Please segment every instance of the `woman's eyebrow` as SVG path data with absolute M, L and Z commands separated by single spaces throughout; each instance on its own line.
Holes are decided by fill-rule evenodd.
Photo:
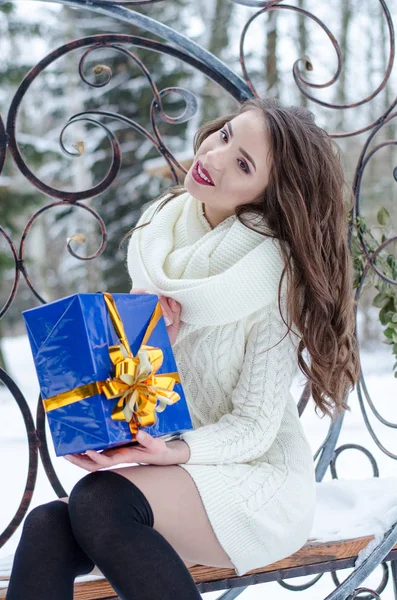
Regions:
M 250 155 L 244 150 L 240 147 L 239 146 L 239 151 L 250 161 L 256 172 L 256 166 L 254 161 Z M 229 122 L 226 122 L 229 132 L 231 138 L 233 137 L 233 133 L 232 128 L 230 120 Z

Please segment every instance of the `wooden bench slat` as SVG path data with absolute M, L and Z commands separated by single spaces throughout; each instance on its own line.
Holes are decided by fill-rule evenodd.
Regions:
M 261 568 L 250 571 L 249 574 L 255 574 L 281 570 L 295 567 L 313 565 L 336 559 L 350 558 L 356 556 L 373 538 L 372 535 L 359 538 L 329 542 L 308 542 L 297 552 L 281 560 Z M 115 600 L 117 596 L 109 583 L 105 579 L 81 582 L 75 584 L 74 600 Z M 197 564 L 189 569 L 196 584 L 226 579 L 233 579 L 237 578 L 233 569 L 208 567 Z M 0 599 L 5 598 L 6 590 L 2 589 L 0 593 Z M 0 577 L 3 581 L 8 579 L 5 577 Z M 393 550 L 397 551 L 397 543 Z
M 342 540 L 330 542 L 309 542 L 295 553 L 279 561 L 270 564 L 264 567 L 250 571 L 249 574 L 255 574 L 275 571 L 302 566 L 314 565 L 331 560 L 354 557 L 373 539 L 373 535 L 349 540 Z M 225 569 L 213 568 L 197 565 L 189 569 L 193 576 L 196 583 L 219 580 L 217 579 L 229 579 L 237 577 L 233 569 Z M 397 544 L 395 548 L 397 551 Z

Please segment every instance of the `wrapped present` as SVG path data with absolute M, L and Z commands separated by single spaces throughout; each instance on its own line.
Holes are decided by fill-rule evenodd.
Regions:
M 89 449 L 100 450 L 135 442 L 137 430 L 142 428 L 154 437 L 167 437 L 193 428 L 158 297 L 153 294 L 77 294 L 22 312 L 38 377 L 42 398 L 57 456 L 83 452 Z

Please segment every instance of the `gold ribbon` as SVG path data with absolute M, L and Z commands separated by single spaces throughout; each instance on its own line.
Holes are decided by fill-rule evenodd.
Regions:
M 133 439 L 140 427 L 148 427 L 156 423 L 157 419 L 156 413 L 163 412 L 167 405 L 171 405 L 180 400 L 180 395 L 173 390 L 175 384 L 180 382 L 180 378 L 177 372 L 155 375 L 163 363 L 163 354 L 162 349 L 146 345 L 162 314 L 160 303 L 158 302 L 152 315 L 140 348 L 134 358 L 127 339 L 122 321 L 113 298 L 109 293 L 104 292 L 104 299 L 117 335 L 121 343 L 109 347 L 109 354 L 114 367 L 114 376 L 104 381 L 97 381 L 43 400 L 44 410 L 48 412 L 98 394 L 104 394 L 108 400 L 120 397 L 112 412 L 112 419 L 128 421 Z

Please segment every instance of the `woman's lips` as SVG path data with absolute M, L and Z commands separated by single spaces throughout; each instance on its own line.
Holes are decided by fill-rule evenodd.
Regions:
M 209 182 L 202 178 L 198 172 L 198 167 L 200 163 L 200 169 L 206 176 L 206 177 L 210 178 L 208 174 L 206 173 L 201 164 L 200 161 L 197 161 L 192 171 L 192 176 L 195 181 L 201 185 L 214 186 L 214 184 Z

